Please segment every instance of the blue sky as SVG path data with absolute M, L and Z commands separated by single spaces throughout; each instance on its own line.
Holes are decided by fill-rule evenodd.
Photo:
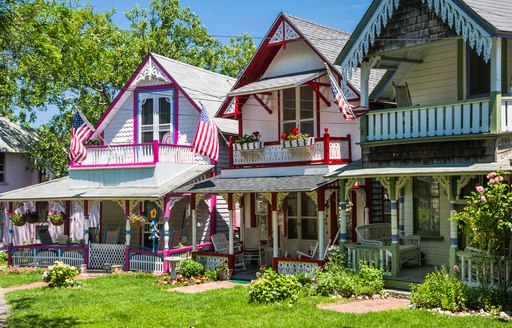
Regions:
M 181 7 L 188 7 L 199 16 L 203 24 L 207 27 L 209 34 L 213 35 L 222 42 L 228 41 L 231 36 L 240 35 L 247 32 L 255 39 L 255 44 L 259 45 L 261 38 L 265 35 L 277 16 L 281 11 L 322 24 L 349 32 L 353 31 L 371 2 L 371 0 L 323 0 L 319 1 L 303 0 L 267 0 L 251 1 L 229 0 L 180 0 Z M 133 8 L 137 5 L 143 8 L 149 7 L 150 0 L 91 0 L 87 1 L 79 0 L 83 4 L 88 2 L 93 5 L 95 12 L 104 12 L 116 7 L 117 11 L 113 18 L 114 23 L 124 29 L 129 29 L 129 24 L 124 15 L 125 11 Z M 39 113 L 35 126 L 48 122 L 54 113 L 50 109 L 47 113 Z

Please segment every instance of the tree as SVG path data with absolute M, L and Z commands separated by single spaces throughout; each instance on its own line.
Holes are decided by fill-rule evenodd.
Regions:
M 28 156 L 36 159 L 33 169 L 51 168 L 58 176 L 66 175 L 69 161 L 66 152 L 69 147 L 69 137 L 74 108 L 80 108 L 93 124 L 97 121 L 142 60 L 150 51 L 214 71 L 235 75 L 240 68 L 245 66 L 255 49 L 252 39 L 245 35 L 238 41 L 225 46 L 207 33 L 199 18 L 188 8 L 181 8 L 178 0 L 153 0 L 148 9 L 135 8 L 124 13 L 131 23 L 131 30 L 123 31 L 113 24 L 111 19 L 116 10 L 95 14 L 91 5 L 81 6 L 74 0 L 53 1 L 49 0 L 6 0 L 0 4 L 0 28 L 4 31 L 0 35 L 0 115 L 10 117 L 23 123 L 33 122 L 38 113 L 57 107 L 58 112 L 49 124 L 41 126 L 38 130 L 41 141 L 30 150 Z M 232 45 L 252 53 L 241 56 L 231 50 Z

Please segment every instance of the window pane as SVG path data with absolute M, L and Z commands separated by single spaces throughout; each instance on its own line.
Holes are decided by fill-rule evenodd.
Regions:
M 148 142 L 152 142 L 153 140 L 153 131 L 149 131 L 145 132 L 142 132 L 142 141 L 143 143 Z
M 260 239 L 265 240 L 268 238 L 268 202 L 262 195 L 258 194 L 256 198 L 256 204 L 255 208 L 256 216 L 256 225 L 259 229 L 260 235 Z
M 477 95 L 488 94 L 490 91 L 490 62 L 485 62 L 485 61 L 482 55 L 478 55 L 474 49 L 468 49 L 469 55 L 469 72 L 468 76 L 469 88 L 469 95 Z
M 300 90 L 300 102 L 301 100 L 300 109 L 300 118 L 303 119 L 313 118 L 313 99 L 314 101 L 313 94 L 313 90 L 309 87 L 302 87 Z
M 296 216 L 298 215 L 297 200 L 297 196 L 294 192 L 293 194 L 290 194 L 287 198 L 287 215 L 290 216 Z
M 416 233 L 432 234 L 439 235 L 440 231 L 440 217 L 439 212 L 440 208 L 439 191 L 439 185 L 436 181 L 429 177 L 422 177 L 420 178 L 414 178 L 413 182 L 414 186 L 414 209 L 415 227 Z
M 293 218 L 289 218 L 288 221 L 288 239 L 297 239 L 298 237 L 298 232 L 297 219 Z
M 296 110 L 295 89 L 293 88 L 289 89 L 287 89 L 283 90 L 283 120 L 285 121 L 292 120 L 296 120 Z
M 170 98 L 168 102 L 167 98 L 163 97 L 159 99 L 159 124 L 167 124 L 171 123 L 171 109 Z
M 317 227 L 317 220 L 315 219 L 304 219 L 304 217 L 301 221 L 301 238 L 304 239 L 313 239 L 313 240 L 318 238 Z
M 142 106 L 141 115 L 141 123 L 142 125 L 146 125 L 153 124 L 153 99 L 146 99 Z
M 301 193 L 301 214 L 303 217 L 306 216 L 311 216 L 315 217 L 317 214 L 316 206 L 312 199 L 305 194 L 306 193 Z
M 293 129 L 297 127 L 296 123 L 294 122 L 290 123 L 284 123 L 283 126 L 283 131 L 281 132 L 286 133 L 290 133 Z
M 312 121 L 308 121 L 310 122 L 301 122 L 300 127 L 300 132 L 303 133 L 308 133 L 311 135 L 309 136 L 314 136 L 314 122 Z

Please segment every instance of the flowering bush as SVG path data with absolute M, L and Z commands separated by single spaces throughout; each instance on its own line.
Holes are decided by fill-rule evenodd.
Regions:
M 295 140 L 311 138 L 309 133 L 300 133 L 298 128 L 294 128 L 290 133 L 285 133 L 281 134 L 280 138 L 283 140 Z
M 243 144 L 251 142 L 259 142 L 260 140 L 261 134 L 259 133 L 261 132 L 255 131 L 251 133 L 253 134 L 247 135 L 249 134 L 244 134 L 243 137 L 240 138 L 234 141 L 234 142 L 239 144 Z
M 62 225 L 64 222 L 64 218 L 65 214 L 61 211 L 52 211 L 54 210 L 50 211 L 47 217 L 47 221 L 48 221 L 54 225 L 59 226 L 57 225 Z
M 257 301 L 257 302 L 266 304 L 271 303 L 286 302 L 293 303 L 298 299 L 301 286 L 296 277 L 289 275 L 283 275 L 274 271 L 270 267 L 261 278 L 252 281 L 249 287 L 250 289 L 249 295 L 250 297 L 250 302 Z
M 13 223 L 13 224 L 17 226 L 21 226 L 25 224 L 26 220 L 26 218 L 21 214 L 13 212 L 9 213 L 9 218 Z
M 271 269 L 271 268 L 266 266 L 266 264 L 261 264 L 259 268 L 259 272 L 263 274 L 267 272 L 267 271 Z
M 49 266 L 47 271 L 43 272 L 42 279 L 45 282 L 49 282 L 48 287 L 69 287 L 75 285 L 75 277 L 79 274 L 79 270 L 75 266 L 71 266 L 60 261 L 55 261 L 53 265 Z
M 128 216 L 128 217 L 131 226 L 137 227 L 141 227 L 148 221 L 146 217 L 140 214 L 132 213 Z
M 185 259 L 179 262 L 179 267 L 178 272 L 181 276 L 191 279 L 189 278 L 197 277 L 201 276 L 204 272 L 205 270 L 203 264 L 202 264 L 191 259 Z
M 486 187 L 478 185 L 470 195 L 466 197 L 468 204 L 463 211 L 456 213 L 451 219 L 456 221 L 460 228 L 468 237 L 469 245 L 475 248 L 480 249 L 494 255 L 507 255 L 506 246 L 507 235 L 512 231 L 512 189 L 510 185 L 510 173 L 506 172 L 492 172 L 487 175 L 488 182 Z

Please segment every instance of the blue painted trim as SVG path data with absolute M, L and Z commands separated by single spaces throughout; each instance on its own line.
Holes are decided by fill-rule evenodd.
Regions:
M 348 204 L 342 203 L 344 204 L 340 204 L 340 206 L 341 210 L 346 211 L 347 205 Z
M 404 196 L 400 196 L 399 198 L 399 202 L 400 204 L 404 204 L 405 202 Z
M 84 232 L 84 234 L 89 234 L 89 229 L 85 229 Z
M 346 240 L 347 234 L 345 233 L 341 233 L 340 231 L 340 240 Z
M 458 238 L 450 238 L 450 245 L 453 246 L 457 246 L 458 244 Z
M 391 209 L 398 209 L 398 203 L 395 201 L 391 201 Z
M 450 210 L 455 210 L 456 208 L 456 203 L 450 203 Z
M 392 238 L 392 242 L 398 242 L 398 235 L 392 235 L 391 238 Z

